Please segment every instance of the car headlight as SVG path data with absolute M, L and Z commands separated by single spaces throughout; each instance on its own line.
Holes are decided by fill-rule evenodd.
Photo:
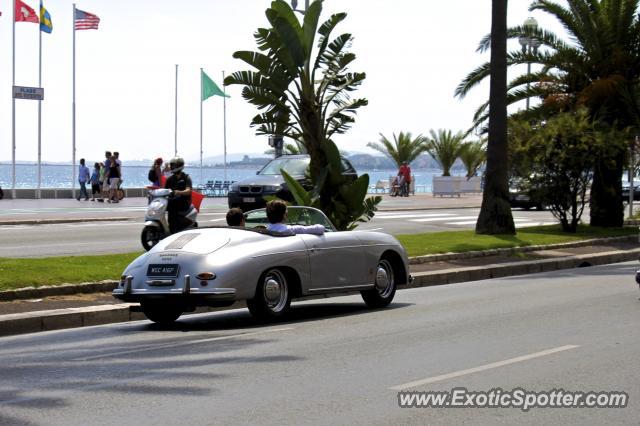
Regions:
M 279 185 L 265 185 L 267 186 L 263 186 L 263 192 L 275 192 L 279 191 L 282 187 Z
M 230 191 L 237 192 L 239 191 L 239 184 L 235 183 L 230 186 Z

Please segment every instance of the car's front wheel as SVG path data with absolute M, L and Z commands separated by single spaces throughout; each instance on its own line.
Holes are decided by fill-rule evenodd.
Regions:
M 284 316 L 289 309 L 291 301 L 291 295 L 289 285 L 286 276 L 283 271 L 277 268 L 273 268 L 264 273 L 259 280 L 254 297 L 246 301 L 249 310 L 254 317 L 263 320 L 272 320 Z
M 146 317 L 153 322 L 162 325 L 169 325 L 173 323 L 182 315 L 183 311 L 180 307 L 157 303 L 142 303 L 142 310 Z
M 377 268 L 374 288 L 370 290 L 366 290 L 361 292 L 362 297 L 367 305 L 372 308 L 381 308 L 390 304 L 394 297 L 396 290 L 396 284 L 393 266 L 389 260 L 384 258 L 379 261 Z

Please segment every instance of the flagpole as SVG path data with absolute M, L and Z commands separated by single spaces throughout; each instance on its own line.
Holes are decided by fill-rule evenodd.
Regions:
M 41 198 L 41 134 L 42 136 L 41 127 L 41 113 L 42 101 L 40 98 L 38 101 L 38 155 L 37 153 L 38 161 L 38 170 L 37 177 L 38 175 L 37 188 L 37 194 L 36 198 Z M 39 23 L 38 27 L 39 37 L 39 64 L 38 83 L 38 87 L 42 88 L 42 31 Z M 40 15 L 42 10 L 42 1 L 40 4 Z
M 16 185 L 16 160 L 15 156 L 16 152 L 15 130 L 15 117 L 16 113 L 15 108 L 15 98 L 13 94 L 13 88 L 15 85 L 15 17 L 16 19 L 15 1 L 13 1 L 13 5 L 12 34 L 12 42 L 13 46 L 12 51 L 12 116 L 12 199 L 16 199 L 15 183 Z
M 204 69 L 200 68 L 201 73 L 200 78 L 200 90 L 201 94 L 200 99 L 200 184 L 202 184 L 202 165 L 203 143 L 203 70 Z
M 223 92 L 225 96 L 223 96 L 223 133 L 224 155 L 224 180 L 227 181 L 227 158 L 226 135 L 226 94 L 224 82 L 225 74 L 224 70 L 222 72 Z
M 175 66 L 175 94 L 174 117 L 174 157 L 177 156 L 177 145 L 178 139 L 177 135 L 178 133 L 177 129 L 178 111 L 178 63 Z
M 72 197 L 75 198 L 75 192 L 76 170 L 75 166 L 76 160 L 75 161 L 76 153 L 76 32 L 75 27 L 76 5 L 74 2 L 73 7 L 72 26 L 73 24 L 72 70 L 72 81 L 73 79 L 72 88 L 72 177 Z

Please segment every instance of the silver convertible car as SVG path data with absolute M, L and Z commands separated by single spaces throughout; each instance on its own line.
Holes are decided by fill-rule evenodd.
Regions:
M 126 302 L 139 302 L 145 315 L 154 322 L 168 324 L 178 319 L 182 313 L 192 311 L 198 306 L 226 306 L 240 300 L 246 300 L 250 313 L 261 319 L 272 319 L 285 315 L 292 299 L 307 296 L 360 291 L 366 304 L 373 308 L 382 308 L 392 302 L 397 286 L 410 282 L 407 254 L 401 244 L 393 237 L 385 233 L 362 231 L 337 231 L 325 215 L 319 210 L 308 207 L 289 207 L 287 217 L 287 223 L 301 225 L 322 224 L 326 231 L 323 235 L 277 233 L 266 230 L 267 220 L 265 208 L 246 213 L 246 227 L 216 227 L 191 229 L 165 238 L 149 251 L 136 259 L 126 268 L 113 295 Z

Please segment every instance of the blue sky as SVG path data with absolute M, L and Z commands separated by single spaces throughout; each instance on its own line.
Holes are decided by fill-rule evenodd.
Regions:
M 270 1 L 260 0 L 137 0 L 78 0 L 77 7 L 101 17 L 100 29 L 76 32 L 77 86 L 77 158 L 100 159 L 105 149 L 120 151 L 123 160 L 172 156 L 174 143 L 174 66 L 179 63 L 178 152 L 189 159 L 199 158 L 199 70 L 202 66 L 214 81 L 221 84 L 221 74 L 245 69 L 244 64 L 231 58 L 235 50 L 256 50 L 252 35 L 257 27 L 267 25 L 264 13 Z M 380 132 L 390 137 L 393 132 L 407 131 L 426 134 L 431 128 L 466 129 L 470 124 L 474 110 L 488 96 L 488 85 L 478 88 L 462 101 L 453 97 L 454 88 L 466 74 L 489 57 L 475 52 L 479 39 L 490 31 L 491 0 L 416 1 L 412 0 L 325 0 L 323 18 L 334 12 L 347 12 L 348 16 L 335 33 L 351 32 L 355 38 L 352 49 L 358 58 L 351 68 L 355 71 L 366 71 L 367 78 L 358 95 L 369 99 L 369 106 L 362 108 L 352 130 L 336 140 L 345 151 L 373 152 L 366 148 L 367 142 L 378 141 Z M 43 34 L 43 147 L 43 161 L 71 161 L 72 1 L 44 0 L 54 24 L 53 34 Z M 11 0 L 0 1 L 0 162 L 11 160 Z M 232 98 L 227 101 L 227 144 L 229 153 L 261 153 L 267 148 L 266 137 L 257 137 L 248 124 L 257 111 L 240 97 L 240 86 L 227 89 Z M 38 26 L 30 23 L 16 23 L 16 85 L 37 86 Z M 16 101 L 17 160 L 35 160 L 37 156 L 37 101 Z M 222 98 L 214 97 L 204 103 L 204 156 L 222 155 L 223 116 Z M 509 25 L 519 25 L 532 14 L 542 26 L 558 31 L 557 24 L 544 15 L 528 12 L 529 0 L 510 0 L 509 5 Z M 37 0 L 24 0 L 32 7 L 37 8 Z

